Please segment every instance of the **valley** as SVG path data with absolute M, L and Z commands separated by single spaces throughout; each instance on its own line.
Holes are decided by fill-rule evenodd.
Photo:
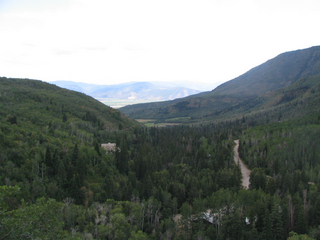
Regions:
M 133 82 L 117 84 L 105 85 L 91 84 L 79 82 L 67 81 L 52 81 L 51 83 L 63 88 L 83 93 L 92 97 L 111 107 L 118 108 L 130 105 L 142 103 L 149 103 L 175 99 L 188 96 L 193 94 L 200 93 L 200 83 L 189 83 L 195 88 L 188 88 L 184 82 L 171 83 L 161 82 Z M 211 85 L 209 84 L 204 86 L 209 90 Z
M 319 97 L 318 92 L 320 73 L 320 47 L 317 46 L 306 49 L 283 53 L 252 69 L 240 76 L 227 82 L 222 84 L 210 92 L 204 92 L 171 101 L 159 102 L 131 105 L 119 109 L 128 116 L 136 119 L 143 118 L 157 119 L 158 122 L 165 121 L 172 118 L 189 117 L 190 119 L 187 123 L 193 124 L 200 123 L 207 123 L 240 119 L 244 116 L 255 116 L 256 120 L 261 117 L 270 121 L 277 121 L 280 115 L 284 119 L 290 119 L 293 114 L 308 114 L 313 112 L 312 106 Z
M 154 101 L 156 100 L 133 100 L 115 99 L 109 99 L 99 98 L 96 100 L 98 100 L 104 104 L 110 107 L 117 109 L 130 105 L 138 104 L 143 103 L 149 103 Z
M 108 106 L 82 92 L 71 90 L 37 80 L 0 77 L 0 239 L 173 239 L 245 239 L 320 239 L 320 157 L 320 46 L 306 49 L 284 53 L 209 92 L 204 92 L 178 99 L 149 103 L 142 103 L 117 109 Z M 112 151 L 105 151 L 106 143 L 112 143 Z

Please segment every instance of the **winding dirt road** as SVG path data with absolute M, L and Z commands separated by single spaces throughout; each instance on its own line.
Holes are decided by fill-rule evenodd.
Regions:
M 240 164 L 241 171 L 242 175 L 242 187 L 243 185 L 244 189 L 248 189 L 249 187 L 250 182 L 249 182 L 251 170 L 247 168 L 247 167 L 242 161 L 239 156 L 239 150 L 238 152 L 239 146 L 239 140 L 235 140 L 236 145 L 234 148 L 234 160 L 236 164 Z M 176 214 L 173 218 L 174 222 L 176 222 L 176 223 L 180 221 L 182 216 L 181 214 Z M 210 214 L 211 210 L 210 209 L 204 214 Z
M 247 168 L 247 167 L 242 161 L 239 156 L 239 150 L 238 152 L 239 144 L 239 140 L 235 140 L 236 146 L 234 148 L 234 159 L 235 163 L 240 165 L 242 176 L 242 186 L 246 189 L 250 188 L 249 187 L 250 182 L 249 182 L 251 170 Z

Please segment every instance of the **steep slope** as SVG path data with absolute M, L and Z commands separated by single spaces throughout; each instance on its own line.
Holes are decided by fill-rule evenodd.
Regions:
M 190 117 L 191 122 L 207 121 L 232 118 L 236 118 L 240 114 L 249 113 L 260 106 L 267 107 L 262 105 L 268 96 L 267 92 L 273 91 L 290 86 L 300 79 L 316 75 L 320 73 L 320 47 L 319 46 L 301 50 L 284 53 L 252 69 L 240 76 L 221 85 L 212 91 L 195 95 L 169 102 L 146 104 L 142 104 L 129 106 L 119 109 L 124 113 L 133 118 L 151 118 L 163 121 L 167 119 L 181 117 Z
M 224 95 L 249 96 L 256 96 L 268 91 L 270 91 L 291 85 L 299 79 L 305 77 L 311 76 L 320 73 L 320 46 L 316 47 L 312 47 L 307 49 L 283 53 L 272 59 L 252 69 L 240 76 L 217 87 L 213 92 L 214 95 Z

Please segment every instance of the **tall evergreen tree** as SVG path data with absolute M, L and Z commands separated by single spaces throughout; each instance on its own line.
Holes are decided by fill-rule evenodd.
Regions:
M 105 177 L 104 176 L 103 188 L 106 194 L 106 199 L 113 199 L 114 197 L 114 179 L 113 179 L 111 174 L 107 173 Z
M 243 227 L 241 221 L 241 217 L 237 209 L 235 212 L 230 214 L 230 215 L 225 216 L 222 225 L 222 233 L 223 239 L 233 239 L 238 240 L 242 239 L 243 235 Z
M 45 160 L 45 165 L 47 166 L 46 170 L 47 168 L 47 173 L 51 178 L 55 173 L 55 166 L 54 166 L 55 164 L 51 154 L 50 148 L 48 145 L 46 149 Z
M 72 164 L 74 170 L 76 170 L 78 160 L 79 154 L 78 146 L 77 143 L 76 143 L 72 152 L 71 160 L 71 164 Z
M 294 228 L 296 233 L 300 234 L 304 234 L 307 233 L 307 224 L 304 212 L 303 206 L 301 205 L 299 206 L 297 206 L 295 212 L 295 224 Z
M 74 174 L 71 180 L 70 187 L 70 194 L 73 199 L 74 199 L 76 205 L 77 204 L 83 204 L 84 198 L 83 194 L 80 189 L 81 188 L 79 175 L 78 174 L 76 175 Z
M 283 239 L 284 235 L 283 221 L 282 220 L 280 212 L 281 208 L 280 207 L 276 202 L 272 207 L 272 209 L 270 217 L 272 234 L 272 239 Z
M 59 185 L 63 188 L 65 188 L 67 184 L 67 176 L 64 164 L 62 159 L 59 159 L 58 162 L 58 181 Z
M 312 212 L 313 216 L 313 220 L 312 222 L 314 226 L 319 226 L 320 224 L 320 194 L 317 199 L 315 204 L 313 214 Z
M 263 224 L 262 234 L 262 238 L 263 240 L 267 240 L 272 239 L 272 225 L 270 217 L 269 211 L 266 207 L 265 211 L 265 215 L 263 220 L 264 226 Z
M 118 150 L 117 148 L 115 157 L 116 165 L 117 168 L 121 174 L 127 174 L 128 172 L 128 164 L 129 160 L 128 145 L 127 138 L 125 135 L 122 139 L 120 146 L 120 150 Z

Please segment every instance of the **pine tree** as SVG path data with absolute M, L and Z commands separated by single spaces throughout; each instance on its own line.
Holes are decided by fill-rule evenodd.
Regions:
M 240 240 L 242 238 L 243 232 L 241 221 L 241 217 L 238 211 L 238 210 L 233 214 L 232 219 L 231 234 L 231 238 L 234 239 L 238 239 Z
M 58 181 L 59 185 L 63 188 L 65 188 L 67 184 L 67 176 L 64 164 L 62 159 L 59 159 L 58 162 Z
M 153 185 L 152 180 L 149 173 L 147 173 L 144 178 L 143 183 L 143 196 L 145 200 L 146 198 L 146 200 L 151 196 L 152 196 Z
M 71 163 L 73 166 L 74 170 L 76 169 L 78 160 L 79 153 L 78 146 L 79 145 L 75 144 L 72 154 L 71 159 Z
M 270 217 L 269 211 L 266 207 L 265 211 L 265 215 L 263 221 L 264 225 L 263 223 L 262 235 L 262 239 L 267 240 L 272 239 L 272 225 Z
M 106 199 L 113 199 L 114 197 L 114 180 L 111 175 L 107 173 L 104 179 L 103 188 L 106 194 Z
M 303 202 L 298 192 L 292 197 L 292 201 L 294 208 L 294 213 L 293 217 L 294 221 L 294 231 L 299 234 L 305 234 L 307 230 L 307 226 L 304 209 L 303 206 Z
M 257 213 L 257 221 L 255 226 L 259 233 L 261 233 L 263 230 L 264 225 L 264 221 L 266 210 L 267 207 L 265 203 L 261 202 L 259 205 Z
M 275 178 L 271 178 L 269 179 L 268 180 L 266 186 L 266 192 L 270 194 L 271 195 L 272 195 L 276 192 L 277 188 L 277 184 Z
M 222 233 L 223 239 L 232 239 L 239 240 L 242 238 L 243 232 L 241 221 L 241 217 L 237 209 L 235 212 L 225 216 L 222 224 Z
M 84 160 L 83 157 L 79 156 L 77 161 L 76 168 L 76 173 L 79 177 L 79 183 L 82 187 L 83 186 L 83 182 L 86 175 L 86 165 Z
M 128 144 L 126 136 L 125 135 L 122 139 L 119 151 L 117 148 L 115 156 L 116 166 L 120 173 L 123 174 L 127 175 L 128 173 L 128 167 L 129 157 L 128 148 Z
M 295 224 L 294 228 L 296 233 L 301 234 L 305 234 L 307 231 L 307 227 L 306 218 L 305 218 L 303 206 L 298 206 L 296 207 L 295 216 Z
M 80 189 L 81 188 L 79 175 L 73 175 L 73 178 L 71 179 L 70 188 L 70 194 L 73 199 L 74 199 L 75 203 L 76 204 L 81 205 L 79 204 L 83 204 L 84 198 L 83 194 Z
M 284 235 L 283 221 L 282 220 L 280 212 L 280 206 L 276 203 L 272 206 L 271 217 L 270 215 L 272 234 L 272 239 L 283 239 Z
M 95 142 L 94 147 L 95 151 L 97 152 L 100 157 L 101 155 L 99 146 L 97 142 Z
M 318 196 L 318 197 L 315 204 L 313 214 L 313 225 L 315 226 L 319 226 L 320 224 L 320 196 Z
M 50 148 L 48 145 L 46 149 L 45 160 L 45 164 L 47 167 L 47 172 L 50 177 L 54 176 L 55 172 L 54 169 L 55 171 L 54 161 L 51 154 Z
M 63 113 L 62 121 L 65 123 L 67 121 L 67 117 L 65 113 Z

